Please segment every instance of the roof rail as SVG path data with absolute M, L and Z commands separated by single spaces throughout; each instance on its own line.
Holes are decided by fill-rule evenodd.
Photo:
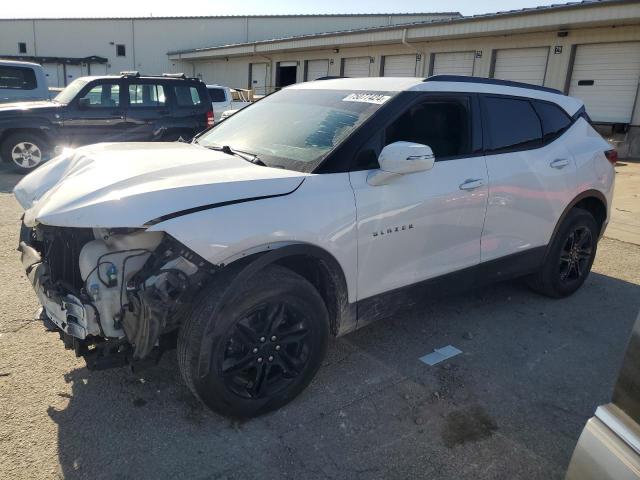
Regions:
M 481 77 L 454 75 L 435 75 L 426 78 L 422 81 L 427 82 L 437 81 L 435 82 L 458 82 L 467 83 L 486 84 L 497 85 L 537 90 L 555 94 L 564 95 L 563 91 L 547 87 L 520 82 Z
M 140 75 L 139 71 L 122 71 L 121 70 L 120 75 L 126 77 L 132 76 L 130 77 L 140 77 Z

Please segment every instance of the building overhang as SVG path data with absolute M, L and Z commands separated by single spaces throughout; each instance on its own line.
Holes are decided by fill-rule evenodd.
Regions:
M 261 56 L 292 51 L 329 49 L 403 43 L 433 41 L 469 37 L 491 36 L 609 26 L 620 26 L 640 24 L 640 0 L 590 0 L 581 2 L 533 8 L 475 16 L 371 28 L 347 31 L 306 35 L 287 38 L 211 47 L 180 51 L 168 52 L 169 59 L 181 61 L 194 61 L 249 56 Z
M 108 59 L 100 56 L 74 57 L 41 56 L 15 55 L 0 55 L 0 58 L 5 59 L 41 63 L 54 63 L 78 65 L 81 64 L 103 64 L 108 62 Z

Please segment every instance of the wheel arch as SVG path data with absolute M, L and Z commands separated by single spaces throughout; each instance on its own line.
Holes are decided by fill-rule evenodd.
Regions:
M 8 128 L 0 130 L 0 147 L 7 138 L 11 135 L 22 132 L 35 134 L 43 138 L 47 142 L 51 145 L 52 139 L 50 133 L 44 128 L 37 126 L 26 127 L 27 126 L 13 126 Z
M 593 215 L 599 227 L 599 236 L 602 236 L 607 218 L 608 206 L 606 196 L 601 192 L 595 189 L 591 189 L 580 193 L 569 203 L 560 216 L 555 226 L 547 247 L 547 254 L 556 237 L 558 231 L 564 220 L 570 211 L 575 208 L 581 208 L 587 211 Z
M 316 245 L 305 243 L 289 243 L 279 246 L 270 245 L 259 251 L 252 249 L 248 255 L 234 255 L 235 260 L 225 264 L 225 268 L 240 268 L 233 281 L 239 285 L 247 278 L 269 265 L 275 264 L 288 268 L 304 278 L 314 286 L 322 298 L 328 311 L 331 323 L 331 331 L 334 336 L 338 336 L 354 329 L 356 324 L 356 315 L 355 304 L 350 304 L 348 297 L 348 286 L 346 277 L 342 267 L 336 258 L 326 250 Z

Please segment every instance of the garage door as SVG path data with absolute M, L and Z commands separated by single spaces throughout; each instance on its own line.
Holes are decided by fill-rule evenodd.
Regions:
M 370 57 L 356 57 L 352 58 L 343 58 L 343 69 L 342 75 L 348 77 L 368 77 L 369 73 Z
M 47 83 L 49 87 L 60 87 L 59 80 L 59 69 L 57 63 L 43 63 L 42 65 L 47 79 Z
M 577 45 L 569 91 L 569 95 L 577 97 L 584 101 L 588 113 L 595 122 L 626 123 L 630 122 L 637 92 L 640 73 L 640 42 L 628 42 L 628 43 L 581 45 Z
M 314 80 L 318 78 L 324 77 L 328 75 L 329 61 L 327 60 L 307 60 L 307 65 L 306 80 L 309 81 Z
M 436 53 L 434 58 L 433 71 L 433 75 L 455 75 L 472 76 L 474 72 L 475 52 L 471 51 L 472 52 L 462 52 Z
M 543 85 L 544 83 L 547 62 L 549 50 L 548 47 L 540 47 L 536 48 L 511 49 L 499 50 L 496 53 L 495 65 L 493 77 L 499 79 L 515 81 L 539 85 Z
M 416 76 L 416 55 L 412 54 L 407 55 L 395 55 L 385 56 L 384 59 L 383 76 L 388 77 L 412 77 Z

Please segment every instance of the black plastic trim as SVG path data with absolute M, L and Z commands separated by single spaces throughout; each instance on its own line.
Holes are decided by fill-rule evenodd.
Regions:
M 485 262 L 457 271 L 409 285 L 357 301 L 357 329 L 380 319 L 392 317 L 408 307 L 428 301 L 437 299 L 493 283 L 512 279 L 533 273 L 541 266 L 547 249 L 545 245 Z
M 305 182 L 303 178 L 298 185 L 292 190 L 286 193 L 269 195 L 252 197 L 221 202 L 209 204 L 182 210 L 167 214 L 148 221 L 143 225 L 146 228 L 171 219 L 210 209 L 231 205 L 255 201 L 265 199 L 281 197 L 289 195 L 293 193 Z

